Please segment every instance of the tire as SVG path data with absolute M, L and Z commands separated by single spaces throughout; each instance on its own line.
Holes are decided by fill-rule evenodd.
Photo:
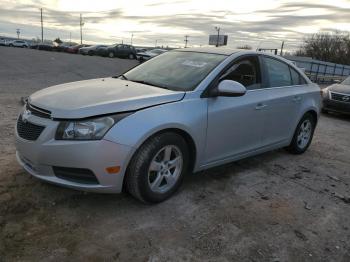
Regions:
M 109 52 L 108 55 L 109 58 L 114 58 L 114 56 L 115 56 L 113 52 Z
M 14 45 L 12 44 L 8 45 L 11 47 L 14 47 Z
M 93 55 L 93 51 L 89 50 L 91 51 L 88 51 L 88 55 L 91 56 Z
M 310 113 L 306 113 L 299 122 L 296 129 L 291 143 L 287 148 L 287 149 L 290 153 L 297 154 L 301 154 L 305 152 L 311 144 L 316 125 L 316 121 L 317 121 L 314 116 Z
M 129 193 L 136 198 L 145 203 L 158 203 L 167 199 L 174 194 L 181 184 L 184 176 L 188 170 L 189 162 L 188 163 L 189 155 L 188 146 L 184 139 L 179 135 L 174 133 L 162 133 L 147 140 L 138 150 L 133 157 L 128 168 L 126 179 L 126 187 Z M 174 159 L 178 159 L 178 161 L 174 161 L 172 165 L 171 163 Z M 167 163 L 167 159 L 170 159 L 169 163 Z M 152 165 L 154 169 L 152 171 Z M 165 153 L 170 151 L 170 153 Z
M 135 59 L 135 58 L 134 54 L 130 53 L 128 56 L 129 59 Z

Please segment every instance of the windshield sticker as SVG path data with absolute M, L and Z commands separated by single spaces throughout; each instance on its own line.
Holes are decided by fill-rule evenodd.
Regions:
M 186 60 L 181 64 L 184 65 L 194 67 L 200 68 L 206 66 L 207 64 L 207 62 L 202 62 L 194 61 Z

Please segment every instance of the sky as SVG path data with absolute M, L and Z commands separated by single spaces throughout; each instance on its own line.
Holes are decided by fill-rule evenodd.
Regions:
M 301 44 L 306 35 L 322 31 L 330 31 L 335 30 L 350 31 L 350 0 L 307 0 L 302 1 L 268 0 L 178 0 L 169 0 L 165 1 L 157 0 L 92 0 L 0 0 L 0 35 L 16 37 L 16 28 L 20 28 L 20 37 L 32 39 L 41 36 L 40 21 L 40 8 L 43 8 L 44 28 L 44 38 L 52 40 L 58 37 L 68 42 L 71 37 L 76 43 L 80 40 L 79 18 L 81 12 L 84 20 L 83 32 L 84 42 L 89 44 L 100 43 L 110 44 L 123 42 L 138 45 L 154 46 L 157 41 L 158 45 L 177 47 L 184 47 L 184 36 L 188 34 L 188 46 L 207 46 L 210 34 L 216 34 L 215 27 L 220 27 L 220 34 L 228 34 L 228 46 L 235 47 L 247 44 L 255 48 L 279 48 L 284 40 L 286 50 L 296 50 Z

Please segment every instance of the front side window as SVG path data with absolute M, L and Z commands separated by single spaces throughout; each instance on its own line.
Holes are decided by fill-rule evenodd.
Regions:
M 232 80 L 240 83 L 244 86 L 249 90 L 257 89 L 261 88 L 261 76 L 260 71 L 259 60 L 257 56 L 251 56 L 253 57 L 248 57 L 241 59 L 234 63 L 232 67 L 231 67 L 225 72 L 221 78 L 221 80 Z
M 293 85 L 292 82 L 290 70 L 288 65 L 275 59 L 267 57 L 264 58 L 264 59 L 267 70 L 270 86 L 271 87 L 278 87 L 289 86 Z
M 132 81 L 152 85 L 159 87 L 176 91 L 193 91 L 201 81 L 217 66 L 227 57 L 226 55 L 194 52 L 171 51 L 160 55 L 138 66 L 124 74 L 126 79 Z

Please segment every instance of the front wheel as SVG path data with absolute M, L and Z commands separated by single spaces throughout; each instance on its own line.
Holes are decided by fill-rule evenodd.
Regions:
M 189 155 L 187 145 L 185 141 L 180 135 L 173 133 L 163 133 L 151 138 L 142 145 L 134 156 L 129 166 L 126 179 L 127 190 L 136 198 L 147 203 L 157 203 L 165 200 L 171 196 L 180 186 L 184 176 L 188 169 L 188 163 Z
M 108 56 L 111 58 L 114 58 L 114 53 L 113 52 L 109 52 Z
M 134 54 L 130 53 L 128 56 L 129 59 L 135 59 L 135 58 Z
M 303 117 L 298 124 L 291 143 L 287 148 L 288 151 L 294 154 L 301 154 L 305 152 L 311 143 L 316 125 L 316 120 L 315 118 L 312 114 L 308 113 L 303 116 Z

